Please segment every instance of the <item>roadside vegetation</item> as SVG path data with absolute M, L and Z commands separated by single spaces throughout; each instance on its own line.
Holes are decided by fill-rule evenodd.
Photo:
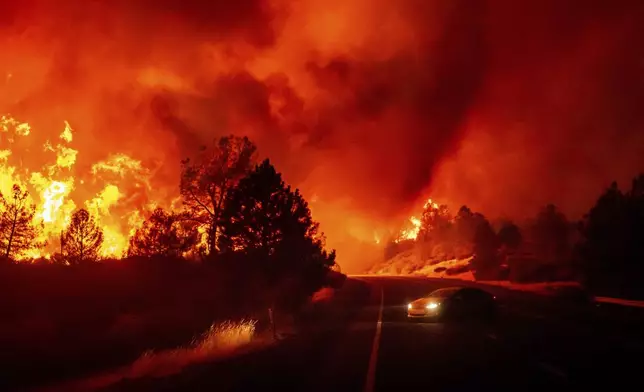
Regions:
M 506 281 L 520 283 L 559 282 L 578 282 L 597 295 L 635 299 L 644 299 L 644 289 L 640 282 L 644 271 L 644 175 L 640 175 L 633 180 L 630 188 L 622 191 L 615 182 L 600 196 L 594 206 L 579 222 L 571 221 L 553 204 L 546 205 L 531 219 L 521 222 L 502 220 L 493 221 L 463 205 L 454 216 L 445 206 L 429 203 L 425 206 L 416 239 L 392 238 L 385 247 L 384 261 L 371 269 L 371 273 L 390 274 L 407 274 L 488 281 Z
M 10 383 L 31 373 L 30 382 L 58 379 L 138 360 L 139 365 L 162 362 L 161 358 L 192 358 L 210 356 L 216 351 L 227 351 L 252 339 L 256 332 L 270 329 L 271 319 L 289 317 L 295 320 L 314 294 L 324 287 L 341 284 L 344 276 L 336 272 L 335 251 L 325 249 L 325 238 L 301 193 L 289 186 L 269 160 L 258 161 L 254 144 L 245 137 L 227 136 L 202 149 L 199 155 L 183 162 L 179 186 L 184 209 L 171 211 L 155 207 L 140 228 L 133 233 L 128 250 L 122 259 L 100 259 L 105 236 L 88 209 L 78 209 L 71 216 L 66 229 L 60 236 L 60 252 L 47 257 L 25 262 L 24 255 L 41 245 L 36 243 L 39 227 L 32 225 L 34 210 L 25 191 L 16 186 L 12 195 L 0 196 L 0 313 L 2 317 L 0 328 L 0 360 L 7 375 L 0 383 Z M 205 331 L 208 335 L 188 348 L 177 350 Z M 154 359 L 141 354 L 155 349 Z M 241 324 L 235 320 L 251 320 Z

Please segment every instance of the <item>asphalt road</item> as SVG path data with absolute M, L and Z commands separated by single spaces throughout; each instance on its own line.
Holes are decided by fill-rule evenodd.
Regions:
M 410 388 L 435 391 L 510 390 L 536 390 L 608 386 L 612 388 L 626 386 L 639 388 L 644 351 L 644 311 L 611 306 L 586 308 L 520 294 L 499 288 L 491 289 L 503 304 L 499 320 L 493 324 L 465 323 L 456 324 L 407 322 L 405 315 L 406 303 L 435 289 L 454 284 L 448 280 L 408 278 L 373 278 L 351 278 L 322 316 L 312 321 L 312 329 L 265 349 L 225 361 L 194 366 L 174 376 L 123 381 L 112 386 L 109 391 L 247 391 L 264 390 L 289 391 L 398 391 Z

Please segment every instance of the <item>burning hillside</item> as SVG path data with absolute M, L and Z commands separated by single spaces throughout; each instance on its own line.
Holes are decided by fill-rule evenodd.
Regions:
M 415 216 L 411 216 L 408 221 L 407 227 L 402 229 L 394 240 L 394 242 L 399 242 L 407 240 L 416 240 L 419 234 L 422 224 L 422 216 L 419 218 Z M 423 213 L 427 212 L 431 213 L 440 209 L 439 205 L 432 200 L 433 199 L 428 199 L 425 203 L 423 207 Z
M 77 156 L 83 153 L 75 149 L 74 140 L 75 131 L 68 122 L 63 122 L 58 138 L 38 143 L 42 138 L 37 129 L 8 115 L 2 115 L 0 119 L 0 135 L 3 148 L 0 152 L 0 190 L 5 198 L 10 197 L 14 184 L 29 192 L 27 203 L 36 205 L 36 212 L 33 218 L 34 226 L 42 228 L 36 242 L 45 244 L 42 249 L 34 249 L 18 257 L 47 258 L 60 249 L 60 236 L 69 224 L 72 212 L 77 208 L 85 208 L 94 216 L 104 233 L 104 240 L 101 252 L 102 257 L 121 257 L 127 248 L 129 237 L 144 219 L 145 213 L 162 203 L 149 197 L 152 193 L 149 170 L 142 166 L 141 162 L 121 153 L 115 153 L 84 167 L 77 167 Z
M 216 138 L 227 134 L 246 135 L 282 170 L 288 182 L 302 189 L 347 272 L 363 270 L 381 253 L 372 238 L 384 238 L 427 193 L 452 203 L 450 209 L 465 203 L 492 216 L 529 214 L 545 202 L 554 202 L 577 215 L 593 202 L 592 196 L 613 179 L 623 180 L 642 165 L 642 112 L 635 103 L 642 101 L 641 45 L 634 45 L 642 34 L 643 2 L 627 1 L 608 7 L 596 2 L 580 7 L 576 1 L 314 0 L 299 1 L 279 0 L 202 1 L 198 0 L 80 1 L 31 0 L 0 2 L 0 112 L 30 126 L 30 135 L 14 135 L 23 131 L 8 123 L 15 141 L 2 140 L 4 170 L 29 187 L 43 219 L 51 253 L 66 213 L 73 207 L 85 207 L 100 215 L 110 254 L 119 254 L 127 235 L 150 205 L 171 206 L 178 193 L 179 162 Z M 68 121 L 72 141 L 60 137 Z

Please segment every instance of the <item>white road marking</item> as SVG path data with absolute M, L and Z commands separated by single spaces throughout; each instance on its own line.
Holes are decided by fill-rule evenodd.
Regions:
M 381 297 L 378 318 L 376 329 L 371 352 L 364 390 L 366 392 L 371 392 L 374 390 L 375 382 L 375 376 L 377 364 L 377 360 L 381 333 L 382 327 L 382 320 L 384 300 L 384 292 L 381 286 Z
M 563 371 L 550 364 L 544 362 L 540 362 L 536 364 L 541 368 L 547 372 L 556 376 L 563 379 L 567 379 L 568 378 L 567 374 Z

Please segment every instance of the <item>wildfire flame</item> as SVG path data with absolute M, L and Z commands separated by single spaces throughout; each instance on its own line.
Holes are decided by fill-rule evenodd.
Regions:
M 416 240 L 420 231 L 421 225 L 421 219 L 415 216 L 411 216 L 408 220 L 411 225 L 409 228 L 401 230 L 397 237 L 394 241 L 397 243 L 408 240 Z M 426 200 L 422 210 L 433 209 L 438 209 L 439 205 L 430 198 Z
M 33 250 L 22 255 L 22 259 L 47 258 L 60 250 L 60 236 L 69 224 L 71 215 L 76 208 L 84 207 L 91 213 L 104 232 L 104 241 L 101 252 L 101 257 L 121 257 L 125 252 L 129 242 L 129 238 L 142 223 L 146 214 L 161 203 L 136 194 L 150 189 L 150 173 L 141 162 L 123 153 L 115 153 L 92 164 L 88 172 L 75 168 L 77 156 L 81 153 L 72 146 L 75 131 L 66 120 L 55 146 L 48 140 L 43 145 L 44 156 L 53 155 L 46 164 L 35 168 L 28 164 L 30 151 L 18 152 L 20 140 L 31 136 L 34 132 L 28 123 L 19 121 L 9 115 L 1 115 L 0 120 L 0 191 L 6 195 L 10 194 L 12 185 L 16 184 L 29 191 L 31 200 L 37 209 L 33 223 L 43 227 L 39 242 L 46 242 L 45 248 Z M 12 158 L 18 159 L 18 163 L 13 163 Z
M 43 191 L 43 206 L 41 215 L 44 222 L 47 223 L 51 223 L 55 221 L 55 217 L 63 204 L 64 198 L 67 188 L 65 183 L 57 181 L 52 181 L 50 185 Z

